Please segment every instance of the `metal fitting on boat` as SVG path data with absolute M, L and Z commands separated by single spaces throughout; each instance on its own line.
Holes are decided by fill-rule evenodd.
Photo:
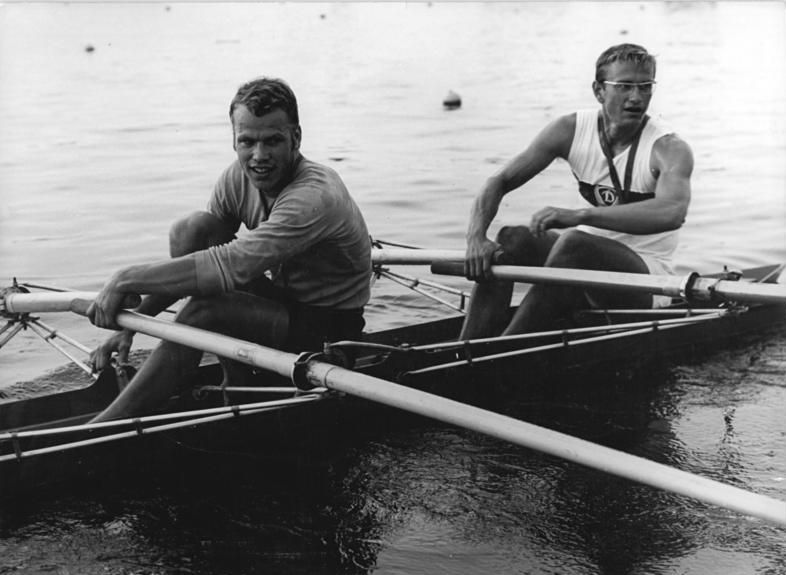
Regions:
M 685 277 L 679 287 L 679 291 L 678 296 L 688 301 L 693 300 L 693 287 L 696 281 L 700 277 L 697 272 L 692 272 Z
M 0 289 L 0 316 L 8 318 L 16 318 L 20 315 L 14 312 L 8 311 L 6 304 L 6 297 L 9 295 L 19 293 L 30 293 L 30 290 L 18 284 L 16 278 L 14 278 L 12 286 L 6 288 Z
M 316 387 L 308 380 L 307 374 L 308 364 L 312 359 L 321 359 L 324 355 L 320 352 L 302 352 L 294 362 L 291 373 L 291 381 L 296 388 L 302 391 L 310 391 Z

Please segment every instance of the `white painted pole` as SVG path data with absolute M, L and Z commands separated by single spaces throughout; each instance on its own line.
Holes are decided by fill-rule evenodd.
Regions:
M 437 262 L 463 262 L 465 258 L 465 252 L 462 250 L 438 249 L 418 249 L 396 248 L 383 248 L 385 249 L 374 248 L 372 251 L 372 262 L 376 264 L 423 264 L 427 265 Z
M 501 265 L 492 265 L 491 272 L 496 279 L 528 283 L 554 284 L 606 289 L 620 289 L 676 297 L 691 297 L 702 300 L 709 300 L 717 297 L 739 302 L 786 303 L 786 284 L 724 280 L 710 277 L 701 277 L 694 274 L 685 276 L 639 274 L 568 268 L 553 268 Z M 437 267 L 435 272 L 447 275 L 463 276 L 464 251 L 448 250 L 385 248 L 372 250 L 372 261 L 377 264 L 446 264 Z
M 71 307 L 76 300 L 82 300 L 93 301 L 98 294 L 97 292 L 77 291 L 69 292 L 52 292 L 30 293 L 19 292 L 7 293 L 4 298 L 5 310 L 10 313 L 38 313 L 72 311 Z
M 709 503 L 786 526 L 786 502 L 746 491 L 742 489 L 689 473 L 655 462 L 505 416 L 424 392 L 319 362 L 310 362 L 307 376 L 311 383 L 436 419 L 609 473 L 658 488 L 694 498 Z
M 302 375 L 312 385 L 331 389 L 449 423 L 635 481 L 786 526 L 786 502 L 750 492 L 596 444 L 508 417 L 319 361 L 308 360 Z M 229 358 L 288 377 L 292 376 L 298 356 L 208 331 L 125 311 L 118 314 L 117 322 L 122 327 Z M 85 301 L 67 307 L 84 313 Z

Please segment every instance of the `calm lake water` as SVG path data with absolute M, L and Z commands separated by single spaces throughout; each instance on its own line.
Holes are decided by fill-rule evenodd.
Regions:
M 432 248 L 461 248 L 471 202 L 485 178 L 523 148 L 547 121 L 576 108 L 596 106 L 590 88 L 597 54 L 614 42 L 640 42 L 658 56 L 658 85 L 650 113 L 671 123 L 695 151 L 693 201 L 677 258 L 679 271 L 705 271 L 786 261 L 786 20 L 781 2 L 544 3 L 8 4 L 0 7 L 0 269 L 5 286 L 13 279 L 95 291 L 117 267 L 167 257 L 167 226 L 180 214 L 204 207 L 217 175 L 233 158 L 227 108 L 238 84 L 259 75 L 280 76 L 290 83 L 300 99 L 304 155 L 337 168 L 361 207 L 375 238 Z M 0 573 L 295 573 L 302 572 L 449 573 L 786 573 L 784 530 L 441 426 L 421 425 L 345 445 L 327 465 L 323 487 L 297 497 L 280 486 L 294 479 L 279 469 L 273 479 L 241 475 L 236 498 L 184 486 L 108 496 L 65 496 L 0 521 Z M 780 406 L 786 405 L 786 334 L 777 333 L 696 364 L 669 368 L 645 403 L 630 406 L 643 420 L 630 451 L 782 499 L 786 498 L 786 426 Z M 542 205 L 575 205 L 579 198 L 567 166 L 558 164 L 506 199 L 496 225 L 526 221 Z M 446 313 L 401 287 L 380 281 L 367 314 L 369 329 L 381 329 Z M 41 375 L 64 361 L 27 332 L 0 350 L 0 388 Z M 47 321 L 90 347 L 106 335 L 79 318 L 63 316 Z M 539 423 L 571 432 L 577 405 L 562 405 Z M 462 108 L 447 112 L 441 102 L 450 89 L 462 95 Z M 451 286 L 468 287 L 461 279 L 442 280 Z

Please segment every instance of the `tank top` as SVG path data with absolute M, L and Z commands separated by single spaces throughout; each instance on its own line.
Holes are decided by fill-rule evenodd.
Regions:
M 626 198 L 619 198 L 611 177 L 606 157 L 601 146 L 598 130 L 598 109 L 579 110 L 576 115 L 576 127 L 568 158 L 569 165 L 578 182 L 581 196 L 591 205 L 601 207 L 640 201 L 655 197 L 656 180 L 650 170 L 650 158 L 653 145 L 659 138 L 674 132 L 651 120 L 646 123 L 641 133 L 630 176 L 630 192 Z M 668 273 L 674 273 L 671 261 L 678 243 L 679 229 L 652 234 L 630 234 L 584 225 L 577 228 L 588 233 L 610 238 L 623 243 L 638 253 L 647 263 L 654 274 L 653 266 Z M 612 159 L 621 183 L 624 177 L 631 147 L 630 146 Z

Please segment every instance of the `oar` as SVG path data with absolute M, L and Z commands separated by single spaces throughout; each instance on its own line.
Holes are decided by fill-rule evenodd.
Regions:
M 301 360 L 299 356 L 204 330 L 125 311 L 118 314 L 117 322 L 122 327 L 235 360 L 291 378 L 301 387 L 324 387 L 415 413 L 543 452 L 622 477 L 786 526 L 786 502 L 750 492 L 658 463 L 508 417 L 313 359 Z M 28 302 L 29 294 L 7 294 L 5 307 L 15 310 L 35 311 Z M 60 302 L 61 309 L 84 313 L 89 301 L 77 300 L 70 302 Z
M 376 264 L 424 264 L 429 265 L 436 262 L 463 262 L 465 258 L 465 252 L 460 250 L 442 249 L 419 249 L 397 248 L 372 248 L 372 262 Z
M 566 268 L 552 268 L 500 265 L 492 265 L 491 275 L 498 279 L 529 283 L 555 284 L 605 289 L 619 289 L 700 300 L 724 299 L 741 302 L 786 303 L 786 284 L 748 282 L 727 280 L 711 277 L 702 277 L 694 273 L 684 276 L 639 274 Z M 385 248 L 373 250 L 372 261 L 379 264 L 431 264 L 431 269 L 435 274 L 464 276 L 464 252 L 457 250 L 430 250 Z
M 87 306 L 97 297 L 98 292 L 78 291 L 30 293 L 13 291 L 6 293 L 0 300 L 0 313 L 5 312 L 13 314 L 57 312 L 71 311 L 85 316 Z M 123 307 L 128 308 L 136 307 L 141 301 L 140 296 L 128 295 L 123 303 Z

